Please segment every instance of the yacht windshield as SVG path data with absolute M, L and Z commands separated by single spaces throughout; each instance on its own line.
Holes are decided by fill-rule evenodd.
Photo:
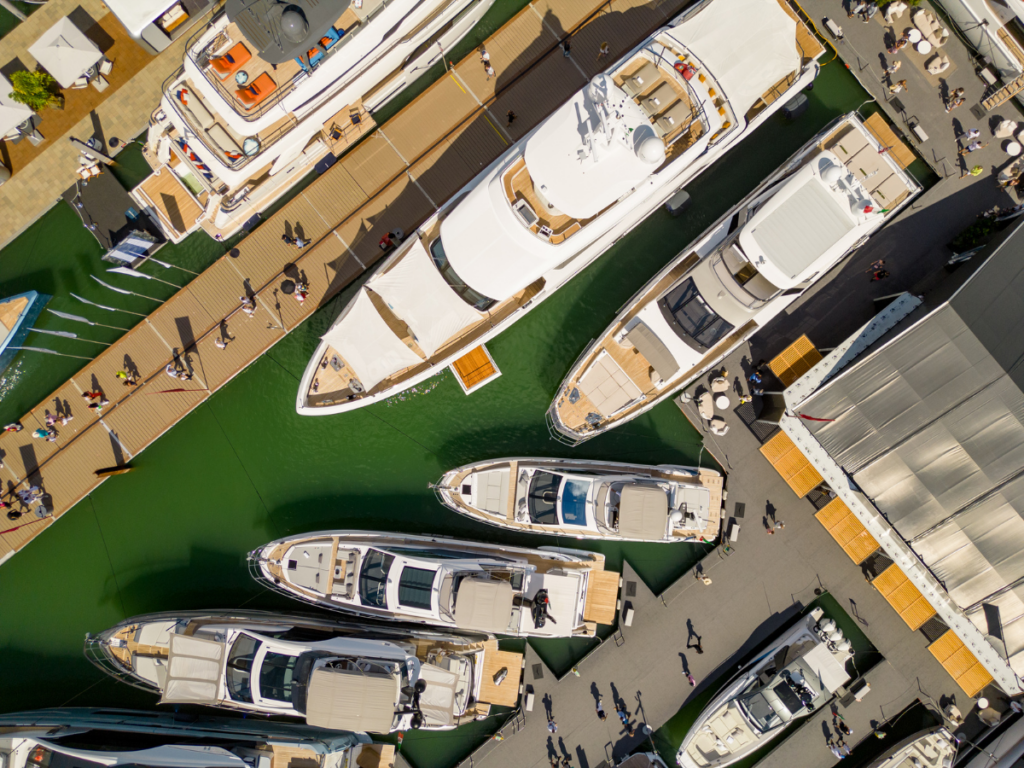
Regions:
M 383 608 L 387 608 L 386 586 L 388 573 L 395 557 L 376 550 L 369 550 L 363 560 L 359 580 L 359 594 L 362 605 Z
M 249 635 L 241 634 L 233 644 L 228 656 L 225 675 L 227 691 L 232 700 L 249 703 L 253 702 L 250 684 L 253 661 L 261 643 Z
M 658 303 L 664 318 L 680 338 L 703 349 L 712 347 L 732 330 L 734 326 L 718 316 L 700 294 L 695 285 L 693 279 L 690 278 L 665 296 Z
M 544 472 L 537 472 L 532 477 L 528 492 L 528 505 L 531 521 L 537 524 L 558 525 L 557 509 L 558 493 L 560 485 L 564 478 L 560 475 Z
M 292 699 L 292 686 L 295 668 L 298 657 L 278 653 L 268 652 L 265 656 L 260 668 L 259 679 L 259 693 L 261 698 L 291 703 Z
M 781 722 L 778 714 L 760 690 L 741 699 L 740 702 L 752 725 L 760 731 L 765 732 Z
M 441 239 L 437 238 L 431 243 L 430 248 L 431 257 L 442 277 L 455 293 L 467 303 L 482 312 L 487 310 L 494 305 L 496 301 L 472 289 L 460 278 L 451 265 L 445 253 Z
M 574 479 L 566 482 L 562 492 L 560 508 L 562 520 L 564 524 L 583 526 L 587 525 L 586 514 L 586 500 L 591 485 L 591 481 L 583 481 Z
M 432 587 L 435 575 L 435 570 L 410 567 L 404 567 L 399 582 L 398 600 L 400 605 L 404 607 L 426 610 L 431 610 Z

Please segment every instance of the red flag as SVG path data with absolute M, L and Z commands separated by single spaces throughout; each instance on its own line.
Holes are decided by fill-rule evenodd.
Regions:
M 798 413 L 797 414 L 800 418 L 811 421 L 824 422 L 833 422 L 837 420 L 831 419 L 820 418 L 808 416 Z

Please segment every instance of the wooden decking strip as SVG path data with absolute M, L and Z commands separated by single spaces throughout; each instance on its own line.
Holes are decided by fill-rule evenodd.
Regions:
M 929 646 L 929 650 L 951 676 L 970 698 L 975 698 L 993 680 L 992 676 L 964 644 L 954 631 L 950 629 Z
M 612 571 L 594 570 L 590 572 L 590 578 L 585 602 L 584 619 L 599 624 L 610 625 L 614 623 L 616 614 L 619 588 L 620 574 Z
M 841 499 L 836 498 L 816 513 L 815 517 L 819 521 L 853 561 L 859 564 L 879 548 L 879 544 Z
M 872 583 L 912 630 L 917 630 L 937 612 L 898 566 L 893 564 L 875 578 Z
M 823 479 L 816 469 L 799 450 L 785 432 L 780 431 L 759 449 L 798 497 L 802 498 L 814 488 L 821 483 Z
M 597 50 L 602 42 L 610 44 L 612 61 L 675 15 L 685 4 L 684 0 L 654 3 L 643 0 L 558 0 L 533 0 L 485 43 L 499 77 L 488 80 L 475 51 L 245 239 L 22 418 L 23 431 L 0 436 L 4 465 L 0 475 L 11 492 L 37 484 L 45 492 L 54 516 L 40 521 L 29 511 L 0 535 L 0 562 L 25 546 L 101 483 L 94 470 L 128 462 L 381 258 L 379 237 L 399 226 L 409 233 L 517 139 L 531 129 L 608 64 L 589 55 L 565 60 L 552 29 L 568 30 L 578 50 Z M 32 431 L 44 425 L 46 411 L 69 411 L 75 419 L 59 429 L 56 443 L 32 439 Z M 309 286 L 309 297 L 302 305 L 279 289 L 284 280 L 302 275 Z M 184 383 L 163 375 L 176 351 L 195 377 Z M 87 409 L 81 393 L 99 388 L 110 401 L 101 416 Z M 251 319 L 241 312 L 238 300 L 250 285 L 259 307 Z M 299 252 L 280 239 L 287 228 L 312 244 Z M 140 384 L 127 389 L 114 373 L 127 368 L 137 372 Z M 514 126 L 507 129 L 503 116 L 510 108 L 519 116 Z M 214 346 L 224 328 L 230 338 L 226 350 Z

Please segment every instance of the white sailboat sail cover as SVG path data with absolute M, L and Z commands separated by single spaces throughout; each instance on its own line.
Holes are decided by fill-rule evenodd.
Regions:
M 160 703 L 215 703 L 218 699 L 219 684 L 226 648 L 225 643 L 172 633 L 169 637 L 169 654 L 167 664 L 167 678 Z
M 692 51 L 718 82 L 737 115 L 742 115 L 773 85 L 800 68 L 800 57 L 796 48 L 796 21 L 784 11 L 777 0 L 713 0 L 691 18 L 674 28 L 669 34 Z
M 421 241 L 417 239 L 403 258 L 389 271 L 376 277 L 369 282 L 369 287 L 381 296 L 391 308 L 412 330 L 421 349 L 430 357 L 450 338 L 463 329 L 479 321 L 483 316 L 457 295 L 442 278 Z
M 339 353 L 353 370 L 355 376 L 367 391 L 392 374 L 421 362 L 420 358 L 395 335 L 374 307 L 364 288 L 361 288 L 342 319 L 321 338 Z

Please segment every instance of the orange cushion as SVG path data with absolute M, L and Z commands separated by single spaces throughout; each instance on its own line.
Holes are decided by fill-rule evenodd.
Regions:
M 236 99 L 242 103 L 247 109 L 251 109 L 260 103 L 276 89 L 277 85 L 268 73 L 263 73 L 253 81 L 241 89 L 235 91 Z
M 210 60 L 211 67 L 222 79 L 226 77 L 239 69 L 251 59 L 251 54 L 243 43 L 238 43 L 225 54 Z

